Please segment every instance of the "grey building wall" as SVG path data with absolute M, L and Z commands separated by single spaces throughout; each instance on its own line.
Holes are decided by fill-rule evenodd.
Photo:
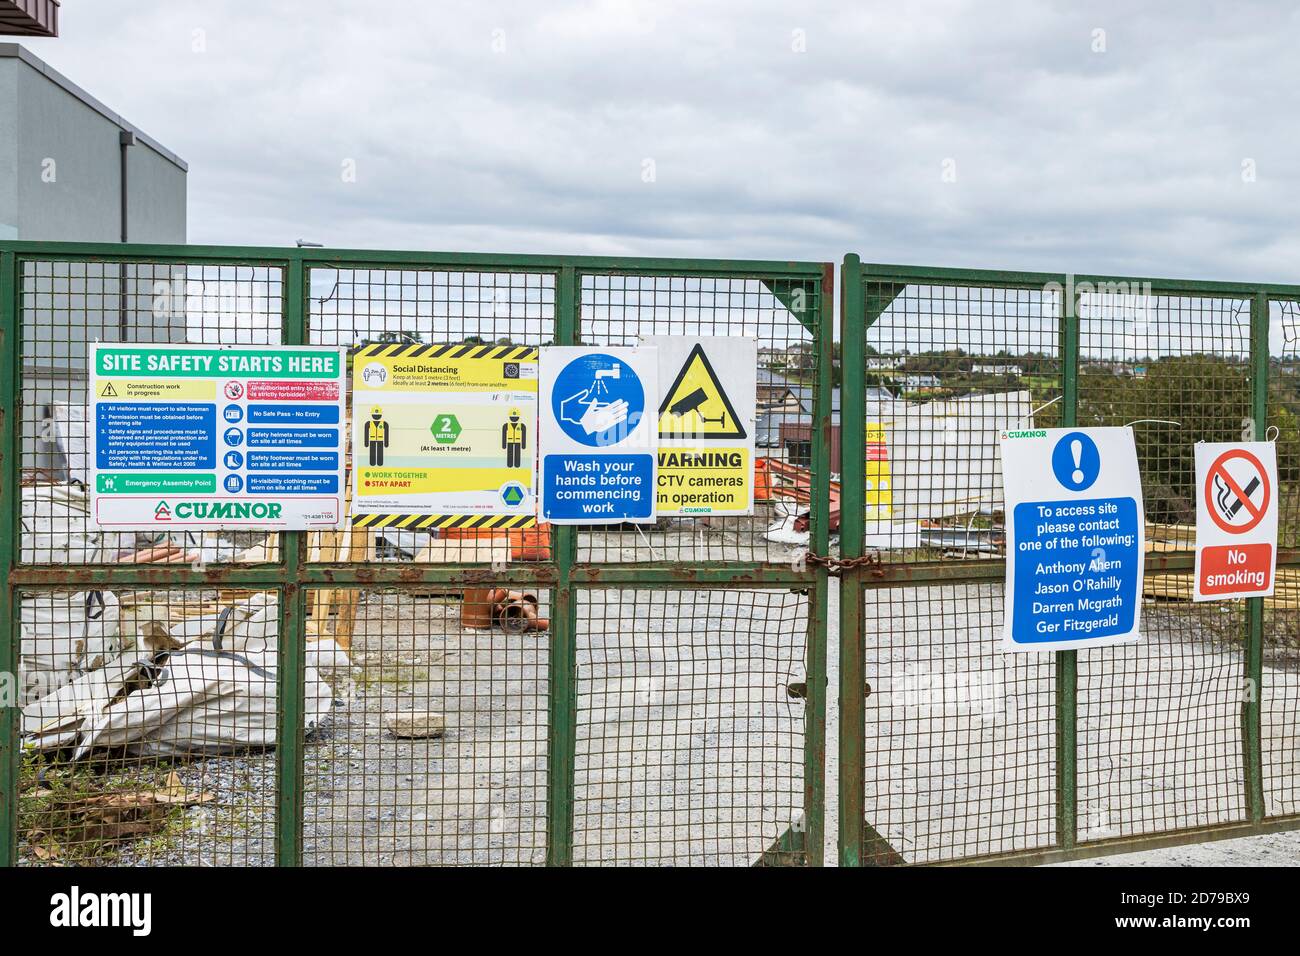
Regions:
M 130 242 L 182 243 L 186 241 L 186 163 L 18 44 L 0 43 L 0 133 L 0 164 L 0 198 L 0 229 L 7 225 L 14 239 L 117 242 L 121 234 L 120 195 L 121 180 L 119 134 L 123 129 L 135 133 L 138 144 L 128 149 L 128 225 Z
M 0 239 L 119 242 L 121 238 L 121 131 L 132 131 L 137 143 L 127 149 L 128 238 L 130 242 L 183 244 L 186 240 L 186 163 L 18 44 L 0 43 Z M 84 479 L 87 465 L 84 436 L 89 345 L 96 341 L 185 342 L 186 324 L 183 298 L 162 312 L 155 308 L 155 290 L 173 283 L 184 289 L 185 268 L 170 265 L 48 262 L 27 261 L 23 267 L 23 466 L 48 469 L 59 477 Z

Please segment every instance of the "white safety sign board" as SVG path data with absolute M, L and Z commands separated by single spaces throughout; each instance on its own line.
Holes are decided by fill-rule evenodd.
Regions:
M 657 514 L 662 515 L 747 515 L 753 512 L 754 455 L 757 372 L 757 343 L 753 338 L 656 336 L 642 338 L 644 344 L 658 349 L 661 397 L 657 415 Z
M 599 524 L 654 521 L 657 433 L 655 412 L 659 406 L 659 371 L 655 347 L 550 347 L 541 349 L 539 410 L 540 486 L 541 518 L 555 524 Z
M 1138 639 L 1144 558 L 1144 509 L 1132 428 L 1097 428 L 1011 430 L 1000 435 L 1006 521 L 1006 569 L 1003 649 L 1011 651 L 1053 651 L 1131 642 Z
M 1200 443 L 1195 446 L 1197 509 L 1194 601 L 1266 596 L 1273 595 L 1278 533 L 1278 489 L 1275 445 L 1270 442 Z
M 507 529 L 535 524 L 535 484 L 538 351 L 534 346 L 414 343 L 365 345 L 353 354 L 353 496 L 351 510 L 353 524 L 373 527 Z
M 344 349 L 300 346 L 208 346 L 94 343 L 90 348 L 90 403 L 87 428 L 91 435 L 91 514 L 99 527 L 117 530 L 220 529 L 304 530 L 342 527 L 344 515 L 346 353 Z

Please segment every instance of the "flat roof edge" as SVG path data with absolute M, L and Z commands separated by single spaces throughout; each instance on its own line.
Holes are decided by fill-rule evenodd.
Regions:
M 188 164 L 181 157 L 135 126 L 20 44 L 5 42 L 0 44 L 0 58 L 16 58 L 41 73 L 49 80 L 121 128 L 134 133 L 138 140 L 185 172 L 188 172 Z

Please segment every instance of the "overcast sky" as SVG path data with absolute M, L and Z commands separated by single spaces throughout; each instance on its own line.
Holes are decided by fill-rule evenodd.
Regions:
M 1094 3 L 934 0 L 912 3 L 469 2 L 289 0 L 257 4 L 224 0 L 63 0 L 59 39 L 22 41 L 49 63 L 189 161 L 189 240 L 196 243 L 291 244 L 298 236 L 335 246 L 484 251 L 832 259 L 852 250 L 875 262 L 1287 281 L 1298 279 L 1300 193 L 1293 102 L 1300 87 L 1300 15 L 1290 3 Z

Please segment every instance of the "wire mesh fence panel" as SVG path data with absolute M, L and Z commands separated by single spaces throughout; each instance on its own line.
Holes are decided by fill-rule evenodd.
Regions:
M 1044 289 L 915 283 L 905 285 L 868 279 L 864 287 L 868 318 L 877 316 L 865 335 L 864 401 L 866 410 L 865 461 L 865 546 L 891 561 L 964 560 L 1001 553 L 1003 530 L 998 519 L 1003 506 L 998 435 L 1012 427 L 1052 427 L 1060 422 L 1059 293 Z
M 1120 426 L 1132 423 L 1142 481 L 1149 552 L 1187 551 L 1193 548 L 1196 513 L 1194 443 L 1236 441 L 1250 437 L 1250 308 L 1247 300 L 1150 294 L 1136 289 L 1130 292 L 1094 292 L 1079 296 L 1080 348 L 1078 425 L 1085 426 Z
M 333 688 L 336 704 L 305 745 L 304 862 L 310 865 L 537 865 L 546 862 L 548 642 L 549 593 L 521 586 L 495 589 L 350 590 L 344 601 L 338 588 L 330 602 L 310 601 L 326 615 L 310 622 L 307 661 Z
M 807 597 L 787 591 L 720 590 L 591 590 L 582 590 L 578 604 L 577 709 L 574 863 L 586 864 L 750 865 L 759 861 L 788 830 L 801 828 L 804 808 L 804 666 L 808 626 Z
M 1138 643 L 1079 653 L 1079 840 L 1099 840 L 1238 821 L 1246 816 L 1244 755 L 1241 728 L 1242 705 L 1248 690 L 1243 649 L 1244 615 L 1241 606 L 1148 599 L 1142 610 L 1142 640 Z M 1154 588 L 1163 587 L 1160 574 L 1148 574 Z
M 21 594 L 21 759 L 18 812 L 19 863 L 34 865 L 268 865 L 274 862 L 275 789 L 279 612 L 276 593 L 223 590 L 41 590 Z M 325 687 L 309 679 L 307 709 L 310 724 L 330 705 Z
M 1263 656 L 1262 683 L 1260 689 L 1265 811 L 1269 816 L 1300 813 L 1300 654 L 1300 571 L 1292 561 L 1284 559 L 1276 571 L 1274 596 L 1264 600 Z M 1276 441 L 1279 492 L 1279 549 L 1293 549 L 1300 546 L 1300 363 L 1300 303 L 1291 300 L 1270 302 L 1270 355 L 1267 432 L 1264 437 Z
M 1283 597 L 1279 600 L 1265 599 L 1263 669 L 1260 689 L 1265 813 L 1271 817 L 1300 813 L 1300 609 Z
M 1240 719 L 1246 684 L 1244 654 L 1245 624 L 1240 605 L 1192 605 L 1192 572 L 1147 574 L 1140 643 L 1082 654 L 1079 661 L 1079 825 L 1081 841 L 1239 820 L 1245 814 L 1243 747 Z M 1146 514 L 1148 555 L 1188 551 L 1194 545 L 1196 510 L 1194 443 L 1241 440 L 1251 415 L 1249 378 L 1250 308 L 1245 299 L 1163 295 L 1128 287 L 1080 294 L 1079 425 L 1133 425 Z
M 655 525 L 629 531 L 616 526 L 583 528 L 578 535 L 579 562 L 789 562 L 798 547 L 806 543 L 816 458 L 815 421 L 818 373 L 823 360 L 815 344 L 815 332 L 826 308 L 818 282 L 774 278 L 600 274 L 581 276 L 581 344 L 599 346 L 633 346 L 650 336 L 727 337 L 756 341 L 757 374 L 753 472 L 754 500 L 753 515 L 662 516 Z M 830 401 L 839 402 L 836 388 Z
M 1050 655 L 1004 655 L 999 648 L 1002 619 L 1002 582 L 986 582 L 910 588 L 874 588 L 865 590 L 866 633 L 865 820 L 863 862 L 872 865 L 930 862 L 1049 847 L 1055 842 L 1055 673 Z
M 831 417 L 829 357 L 825 266 L 795 263 L 777 265 L 382 253 L 340 256 L 299 250 L 150 250 L 147 258 L 116 246 L 78 251 L 4 243 L 1 315 L 22 341 L 16 415 L 2 420 L 21 467 L 21 496 L 14 499 L 11 576 L 24 590 L 22 636 L 3 643 L 24 655 L 22 862 L 165 864 L 566 864 L 574 837 L 565 827 L 570 779 L 552 780 L 552 768 L 570 768 L 575 740 L 565 702 L 588 679 L 578 787 L 579 861 L 804 862 L 805 809 L 820 834 L 820 767 L 823 688 L 808 686 L 805 661 L 822 662 L 825 568 L 791 564 L 810 541 L 824 541 L 829 456 L 818 416 Z M 652 528 L 601 527 L 575 535 L 524 519 L 505 529 L 465 515 L 375 515 L 339 529 L 207 531 L 100 527 L 94 501 L 122 490 L 95 482 L 94 439 L 89 358 L 96 342 L 162 346 L 309 345 L 347 349 L 350 397 L 358 355 L 476 357 L 561 343 L 629 345 L 651 335 L 727 336 L 756 342 L 757 412 L 756 515 L 667 520 Z M 577 686 L 571 667 L 575 582 L 599 584 L 609 564 L 665 564 L 712 590 L 655 592 L 663 568 L 618 568 L 627 591 L 586 591 Z M 624 738 L 607 687 L 640 669 L 675 702 Z M 639 809 L 608 801 L 605 786 L 635 788 Z M 439 444 L 457 428 L 419 425 Z M 347 448 L 348 498 L 356 449 Z M 7 749 L 0 781 L 11 780 Z
M 89 351 L 95 342 L 170 344 L 277 344 L 281 341 L 282 274 L 279 268 L 252 265 L 24 260 L 21 267 L 20 308 L 22 331 L 22 531 L 20 561 L 25 564 L 129 564 L 174 565 L 271 562 L 278 560 L 279 536 L 273 532 L 169 532 L 164 524 L 156 531 L 103 531 L 90 513 L 90 430 L 98 426 L 88 420 Z
M 555 277 L 551 273 L 453 270 L 435 268 L 360 268 L 339 266 L 308 269 L 308 319 L 310 344 L 348 347 L 353 352 L 367 345 L 407 346 L 412 359 L 433 362 L 434 346 L 457 345 L 477 349 L 453 354 L 495 354 L 509 346 L 519 349 L 555 344 Z M 312 534 L 308 560 L 326 562 L 478 563 L 550 561 L 551 553 L 549 526 L 483 530 L 490 519 L 469 515 L 448 524 L 420 516 L 386 515 L 361 528 Z M 427 406 L 423 432 L 431 428 L 440 410 Z M 351 466 L 358 459 L 354 448 L 349 455 L 349 498 L 352 486 Z M 526 454 L 536 456 L 535 439 Z

